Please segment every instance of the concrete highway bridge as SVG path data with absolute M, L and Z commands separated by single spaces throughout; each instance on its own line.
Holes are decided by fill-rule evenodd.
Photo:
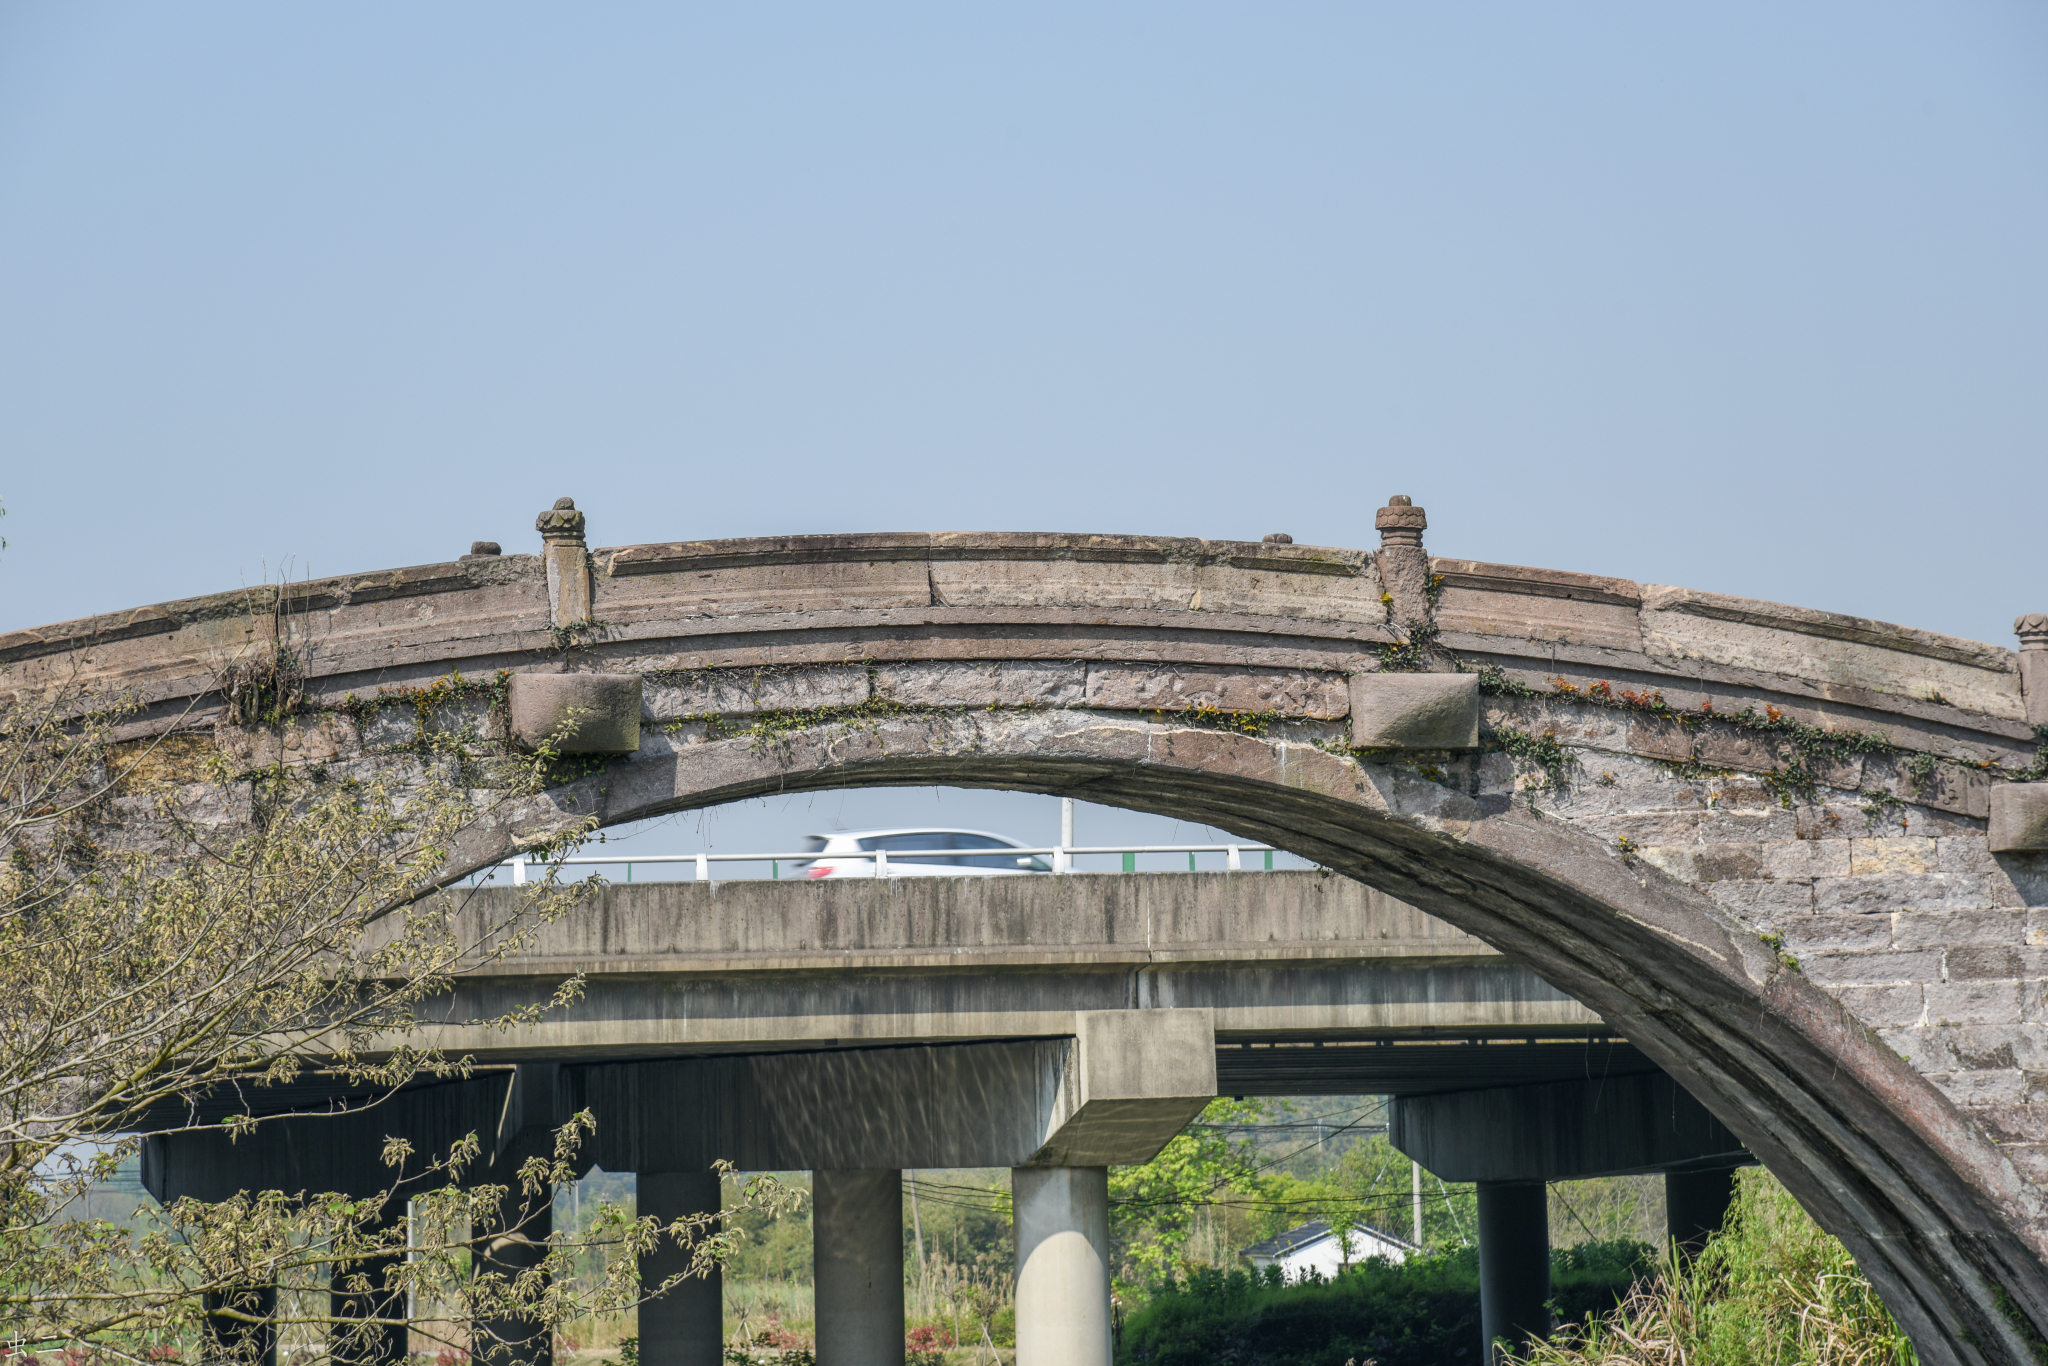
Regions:
M 612 884 L 512 955 L 468 976 L 438 1013 L 456 1020 L 494 1020 L 581 976 L 581 999 L 522 1032 L 470 1026 L 431 1030 L 425 1041 L 486 1064 L 476 1082 L 421 1087 L 357 1121 L 287 1120 L 255 1138 L 169 1133 L 145 1145 L 145 1184 L 161 1197 L 227 1198 L 242 1188 L 375 1192 L 391 1175 L 375 1161 L 385 1133 L 403 1133 L 425 1152 L 477 1131 L 508 1156 L 544 1149 L 550 1131 L 587 1106 L 599 1121 L 586 1161 L 640 1175 L 640 1211 L 671 1219 L 718 1207 L 712 1164 L 815 1172 L 819 1334 L 836 1360 L 901 1357 L 903 1334 L 901 1170 L 1010 1166 L 1021 1210 L 1052 1202 L 1043 1224 L 1019 1223 L 1024 1240 L 1046 1245 L 1019 1268 L 1092 1288 L 1105 1273 L 1106 1167 L 1147 1161 L 1216 1095 L 1396 1095 L 1395 1133 L 1433 1172 L 1480 1182 L 1482 1232 L 1497 1315 L 1534 1319 L 1547 1295 L 1544 1180 L 1664 1170 L 1681 1238 L 1719 1221 L 1742 1143 L 1592 1012 L 1485 944 L 1355 881 L 1323 871 Z M 642 1357 L 694 1365 L 721 1360 L 719 1284 L 714 1277 L 642 1308 Z M 346 1095 L 309 1078 L 274 1096 L 227 1094 L 200 1104 L 204 1120 L 263 1106 L 325 1107 Z M 460 938 L 473 943 L 510 917 L 518 888 L 469 893 Z M 676 1268 L 656 1259 L 646 1270 L 657 1281 Z
M 643 1209 L 707 1208 L 706 1162 L 816 1169 L 822 1362 L 900 1359 L 898 1243 L 874 1234 L 901 1166 L 1012 1165 L 1016 1171 L 1020 1364 L 1107 1360 L 1104 1167 L 1151 1152 L 1214 1095 L 1341 1090 L 1401 1094 L 1394 1138 L 1446 1177 L 1488 1182 L 1496 1249 L 1527 1248 L 1530 1181 L 1597 1170 L 1714 1171 L 1753 1153 L 1852 1249 L 1928 1362 L 2029 1362 L 2048 1329 L 2048 1169 L 2041 917 L 2048 908 L 2048 615 L 2021 618 L 2019 651 L 1834 614 L 1615 579 L 1428 557 L 1421 510 L 1398 498 L 1377 513 L 1378 551 L 1110 536 L 939 534 L 803 537 L 588 550 L 583 515 L 565 500 L 539 518 L 542 548 L 176 603 L 0 637 L 11 686 L 32 689 L 82 677 L 144 699 L 134 738 L 184 730 L 195 806 L 235 819 L 235 784 L 204 801 L 204 756 L 405 773 L 414 726 L 473 726 L 480 743 L 527 744 L 568 722 L 591 770 L 471 835 L 450 875 L 490 865 L 587 819 L 614 823 L 771 793 L 866 785 L 941 784 L 1034 790 L 1190 818 L 1303 855 L 1335 875 L 1086 876 L 760 889 L 733 884 L 617 887 L 520 962 L 463 982 L 451 1021 L 581 968 L 594 982 L 584 1003 L 513 1037 L 438 1036 L 507 1070 L 415 1098 L 409 1122 L 429 1137 L 488 1113 L 502 1153 L 576 1104 L 599 1112 L 598 1163 L 640 1173 Z M 217 695 L 223 662 L 283 645 L 307 661 L 308 709 L 269 731 L 229 726 Z M 198 1136 L 151 1144 L 152 1189 L 201 1193 L 223 1173 Z M 454 700 L 427 718 L 400 692 L 449 673 L 512 673 L 503 709 Z M 1529 1274 L 1493 1257 L 1488 1326 L 1520 1330 Z M 653 1362 L 698 1351 L 683 1309 L 651 1311 Z M 261 1170 L 305 1175 L 326 1158 L 301 1152 Z

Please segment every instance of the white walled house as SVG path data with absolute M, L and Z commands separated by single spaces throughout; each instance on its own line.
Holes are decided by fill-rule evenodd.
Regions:
M 1348 1257 L 1344 1239 L 1325 1221 L 1315 1221 L 1244 1249 L 1242 1254 L 1255 1269 L 1278 1265 L 1289 1282 L 1302 1280 L 1311 1269 L 1324 1280 L 1334 1278 L 1344 1266 L 1378 1256 L 1398 1264 L 1419 1248 L 1405 1239 L 1370 1226 L 1358 1226 L 1349 1231 Z

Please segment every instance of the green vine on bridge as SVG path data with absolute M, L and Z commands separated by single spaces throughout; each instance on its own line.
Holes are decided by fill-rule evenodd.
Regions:
M 1426 672 L 1435 660 L 1436 642 L 1441 633 L 1440 628 L 1431 621 L 1412 621 L 1407 624 L 1406 635 L 1378 648 L 1377 655 L 1381 672 Z
M 586 649 L 590 644 L 603 638 L 617 624 L 592 617 L 583 621 L 550 627 L 550 645 L 536 653 L 544 655 L 565 655 L 580 649 Z
M 707 740 L 742 739 L 749 740 L 751 753 L 771 753 L 786 761 L 792 754 L 796 735 L 814 727 L 837 725 L 851 731 L 872 732 L 884 718 L 913 712 L 947 710 L 913 705 L 873 695 L 857 703 L 802 708 L 761 710 L 734 719 L 721 712 L 704 712 L 683 716 L 666 724 L 663 730 L 672 734 L 691 724 L 704 725 Z
M 1554 731 L 1547 730 L 1539 735 L 1504 726 L 1482 728 L 1481 752 L 1506 753 L 1526 768 L 1542 772 L 1546 776 L 1539 790 L 1561 792 L 1567 789 L 1572 773 L 1580 765 L 1576 752 L 1556 740 Z
M 1255 712 L 1189 702 L 1174 712 L 1156 708 L 1150 714 L 1163 723 L 1176 723 L 1193 728 L 1215 730 L 1256 737 L 1263 736 L 1274 723 L 1283 719 L 1283 715 L 1277 707 Z
M 1546 691 L 1522 682 L 1491 663 L 1478 670 L 1480 691 L 1487 695 L 1528 700 L 1553 700 L 1645 715 L 1669 721 L 1691 736 L 1716 726 L 1777 741 L 1775 765 L 1757 776 L 1783 807 L 1817 804 L 1828 768 L 1854 759 L 1876 757 L 1896 760 L 1911 792 L 1918 797 L 1935 779 L 1942 764 L 1994 774 L 2005 781 L 2028 782 L 2048 777 L 2048 725 L 2034 726 L 2036 749 L 2033 763 L 2022 769 L 2004 769 L 1994 760 L 1946 759 L 1899 745 L 1887 733 L 1824 729 L 1791 719 L 1774 706 L 1746 706 L 1739 712 L 1718 711 L 1710 698 L 1693 710 L 1672 706 L 1658 689 L 1617 689 L 1604 680 L 1583 686 L 1555 677 Z M 1532 759 L 1545 769 L 1551 787 L 1561 788 L 1570 768 L 1560 765 L 1534 738 L 1506 728 L 1494 728 L 1501 750 Z M 1685 779 L 1728 777 L 1736 772 L 1691 755 L 1684 760 L 1658 760 L 1668 772 Z M 1896 793 L 1880 789 L 1863 789 L 1864 813 L 1874 823 L 1904 806 Z
M 327 710 L 359 720 L 383 708 L 410 707 L 423 724 L 430 720 L 434 711 L 444 705 L 464 701 L 481 701 L 493 711 L 508 707 L 511 675 L 510 670 L 500 670 L 488 678 L 469 678 L 453 669 L 447 674 L 424 686 L 401 686 L 384 688 L 366 699 L 351 693 Z

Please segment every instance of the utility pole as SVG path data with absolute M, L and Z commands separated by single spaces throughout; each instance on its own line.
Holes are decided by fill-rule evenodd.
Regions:
M 1420 1248 L 1423 1244 L 1423 1213 L 1422 1174 L 1419 1162 L 1411 1161 L 1413 1234 L 1412 1241 Z
M 918 1267 L 917 1282 L 919 1313 L 925 1315 L 930 1313 L 928 1277 L 930 1265 L 926 1258 L 922 1239 L 916 1185 L 916 1170 L 908 1172 L 908 1186 L 911 1208 L 915 1253 Z

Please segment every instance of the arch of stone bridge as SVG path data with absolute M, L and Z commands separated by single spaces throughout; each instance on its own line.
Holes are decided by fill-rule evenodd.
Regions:
M 1035 791 L 1195 820 L 1299 854 L 1423 909 L 1509 953 L 1613 1023 L 1729 1125 L 1853 1252 L 1930 1362 L 2031 1358 L 2012 1309 L 2048 1309 L 2039 1193 L 1930 1084 L 1859 1019 L 1703 890 L 1648 865 L 1561 813 L 1527 801 L 1511 762 L 1468 761 L 1447 785 L 1406 765 L 1369 763 L 1307 743 L 1103 711 L 956 711 L 824 722 L 763 743 L 747 738 L 679 743 L 553 792 L 463 852 L 464 868 L 481 867 L 551 831 L 594 817 L 602 826 L 768 794 L 846 787 L 937 784 Z M 1631 761 L 1587 753 L 1586 760 L 1626 767 Z
M 378 692 L 460 673 L 636 675 L 646 694 L 638 744 L 474 837 L 458 862 L 466 872 L 591 816 L 608 823 L 787 790 L 933 783 L 1035 790 L 1193 818 L 1297 852 L 1441 917 L 1513 955 L 1614 1023 L 1717 1113 L 1857 1255 L 1930 1363 L 2032 1362 L 2048 1321 L 2048 1107 L 2034 1087 L 2048 1068 L 2048 851 L 2048 824 L 2034 725 L 2048 724 L 2048 615 L 2021 618 L 2022 652 L 1793 607 L 1584 575 L 1425 557 L 1422 512 L 1401 500 L 1380 511 L 1378 551 L 1137 537 L 951 534 L 784 538 L 587 550 L 573 506 L 542 514 L 540 556 L 479 550 L 461 561 L 174 603 L 0 637 L 0 688 L 21 694 L 78 684 L 138 699 L 137 739 L 175 738 L 151 760 L 196 780 L 201 750 L 252 770 L 278 761 L 363 766 L 414 764 L 419 692 L 377 705 Z M 1394 761 L 1355 751 L 1364 674 L 1484 669 L 1488 744 Z M 305 710 L 278 727 L 237 727 L 221 697 L 224 667 L 277 657 L 304 674 Z M 1993 850 L 1986 824 L 2000 779 L 2026 788 L 2031 834 Z M 433 719 L 503 741 L 507 720 L 456 688 Z M 232 791 L 207 808 L 234 819 Z

